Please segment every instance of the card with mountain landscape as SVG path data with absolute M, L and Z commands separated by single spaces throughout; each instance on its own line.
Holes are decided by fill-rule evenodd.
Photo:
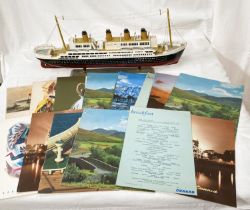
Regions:
M 181 74 L 176 82 L 175 86 L 168 101 L 165 105 L 166 110 L 167 109 L 181 110 L 190 111 L 194 115 L 203 116 L 212 118 L 216 118 L 228 120 L 234 120 L 237 122 L 239 117 L 242 101 L 242 97 L 244 89 L 243 85 L 232 85 L 232 84 L 189 75 L 185 74 Z
M 117 78 L 118 73 L 93 73 L 91 72 L 87 74 L 87 78 L 85 86 L 84 103 L 84 107 L 87 108 L 92 108 L 109 109 L 111 106 L 113 95 L 115 85 Z
M 82 191 L 109 190 L 120 188 L 115 186 L 118 169 L 121 155 L 127 122 L 128 114 L 128 110 L 118 110 L 96 109 L 85 109 L 82 116 L 79 129 L 75 139 L 72 151 L 70 155 L 70 159 L 63 177 L 62 185 L 69 187 L 82 188 Z
M 178 77 L 173 75 L 163 74 L 156 73 L 152 88 L 150 94 L 147 107 L 150 108 L 163 108 L 169 97 L 173 88 Z
M 119 72 L 118 77 L 116 84 L 112 101 L 112 109 L 129 110 L 131 106 L 135 105 L 137 99 L 139 95 L 144 82 L 146 78 L 147 74 L 143 73 L 135 73 Z

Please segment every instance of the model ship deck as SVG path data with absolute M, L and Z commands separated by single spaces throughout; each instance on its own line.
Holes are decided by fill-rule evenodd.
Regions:
M 97 41 L 93 38 L 88 36 L 87 31 L 82 31 L 82 37 L 74 37 L 70 38 L 68 44 L 65 43 L 57 18 L 56 19 L 57 26 L 62 40 L 63 46 L 62 48 L 57 48 L 51 45 L 44 45 L 36 47 L 35 50 L 36 57 L 40 60 L 43 67 L 51 67 L 55 68 L 60 67 L 99 67 L 107 66 L 105 67 L 117 66 L 128 67 L 151 66 L 177 63 L 183 52 L 186 46 L 186 42 L 172 42 L 171 33 L 169 33 L 170 37 L 170 42 L 165 42 L 158 44 L 156 36 L 149 35 L 145 28 L 142 28 L 140 35 L 130 36 L 130 33 L 128 29 L 124 29 L 124 33 L 118 37 L 116 36 L 112 36 L 111 30 L 107 28 L 105 40 L 99 40 Z M 169 30 L 170 28 L 170 22 L 169 24 Z

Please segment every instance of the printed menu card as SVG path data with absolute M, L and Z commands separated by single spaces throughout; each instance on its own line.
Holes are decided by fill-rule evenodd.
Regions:
M 166 192 L 172 192 L 189 195 L 197 195 L 197 190 L 195 178 L 195 171 L 192 145 L 191 122 L 191 116 L 189 112 L 181 112 L 147 108 L 131 107 L 129 115 L 123 149 L 116 184 L 119 186 Z

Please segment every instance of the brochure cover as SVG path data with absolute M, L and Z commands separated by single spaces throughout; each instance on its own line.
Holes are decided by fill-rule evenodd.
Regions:
M 50 135 L 47 142 L 47 149 L 46 153 L 43 167 L 38 191 L 41 193 L 51 193 L 57 191 L 62 191 L 66 189 L 61 186 L 62 175 L 67 164 L 72 147 L 75 136 L 78 130 L 79 125 L 79 121 L 81 117 L 82 113 L 78 111 L 69 113 L 58 113 L 54 114 L 54 116 L 50 132 Z
M 112 109 L 129 110 L 130 106 L 132 106 L 136 103 L 137 97 L 138 97 L 145 79 L 147 74 L 131 73 L 123 72 L 119 72 L 118 77 L 117 83 L 116 84 L 113 98 L 112 103 Z
M 147 75 L 140 92 L 136 102 L 135 105 L 135 106 L 140 107 L 147 107 L 148 102 L 150 95 L 150 94 L 154 80 L 155 74 L 149 73 L 147 73 Z
M 197 195 L 197 191 L 195 179 L 195 173 L 193 153 L 191 127 L 191 116 L 189 112 L 167 111 L 167 110 L 131 107 L 124 142 L 116 184 L 120 186 L 157 191 L 178 193 L 188 195 Z
M 178 77 L 173 75 L 163 74 L 156 73 L 155 76 L 154 82 L 151 91 L 147 107 L 150 108 L 163 108 L 169 97 L 171 93 L 176 81 Z
M 84 83 L 84 78 L 86 77 L 75 76 L 71 76 L 73 77 L 59 77 L 58 76 L 56 85 L 55 102 L 53 108 L 54 111 L 75 110 L 79 110 L 82 109 L 83 103 Z
M 47 147 L 47 142 L 54 114 L 55 113 L 41 113 L 37 114 L 33 114 L 31 119 L 30 130 L 26 142 L 26 147 L 23 164 L 20 175 L 19 180 L 17 191 L 19 192 L 36 191 L 38 190 L 39 183 L 41 175 L 41 170 L 44 162 L 45 154 Z
M 84 108 L 89 108 L 110 109 L 111 107 L 115 84 L 116 84 L 118 74 L 116 73 L 88 73 L 86 82 L 85 86 L 84 101 Z
M 32 86 L 32 92 L 30 108 L 32 113 L 50 112 L 52 111 L 55 97 L 55 95 L 56 81 L 50 80 L 51 81 L 34 82 Z
M 89 109 L 85 109 L 82 116 L 78 133 L 76 136 L 69 163 L 64 174 L 62 184 L 69 187 L 82 188 L 82 191 L 110 190 L 119 188 L 115 185 L 116 181 L 116 178 L 119 165 L 125 131 L 127 123 L 128 111 L 126 110 Z
M 185 74 L 181 74 L 178 79 L 167 103 L 165 106 L 167 109 L 182 110 L 190 111 L 194 115 L 202 116 L 207 117 L 225 119 L 238 121 L 242 100 L 243 91 L 244 89 L 242 85 L 234 85 L 213 80 L 197 77 Z
M 6 118 L 15 117 L 19 117 L 24 116 L 29 114 L 30 110 L 31 95 L 32 91 L 32 86 L 21 86 L 19 87 L 7 88 L 7 103 Z
M 235 122 L 232 120 L 215 119 L 197 116 L 192 116 L 193 147 L 196 173 L 196 180 L 198 193 L 197 198 L 236 207 L 236 191 L 235 168 Z
M 1 138 L 0 157 L 0 176 L 2 181 L 0 183 L 0 198 L 6 198 L 18 195 L 17 194 L 17 188 L 18 182 L 22 167 L 25 150 L 26 145 L 25 141 L 29 132 L 30 116 L 24 116 L 26 117 L 21 117 L 9 119 L 0 122 L 0 126 L 2 129 L 0 134 Z

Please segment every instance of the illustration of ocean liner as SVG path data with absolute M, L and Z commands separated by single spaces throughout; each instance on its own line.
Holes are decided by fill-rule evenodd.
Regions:
M 55 16 L 56 23 L 61 39 L 63 46 L 62 48 L 57 48 L 51 45 L 44 45 L 38 46 L 34 49 L 36 58 L 41 61 L 41 66 L 45 68 L 50 68 L 71 67 L 76 68 L 99 67 L 112 67 L 116 66 L 121 67 L 130 67 L 153 66 L 168 64 L 173 64 L 178 62 L 186 46 L 186 42 L 173 42 L 172 39 L 169 11 L 167 9 L 168 22 L 169 42 L 164 42 L 158 45 L 156 36 L 150 35 L 145 28 L 141 28 L 141 34 L 139 35 L 130 36 L 130 33 L 128 29 L 124 29 L 124 36 L 113 37 L 110 29 L 106 30 L 106 41 L 96 41 L 91 37 L 90 37 L 86 31 L 82 31 L 82 37 L 71 37 L 68 44 L 65 43 L 63 36 L 57 17 Z

